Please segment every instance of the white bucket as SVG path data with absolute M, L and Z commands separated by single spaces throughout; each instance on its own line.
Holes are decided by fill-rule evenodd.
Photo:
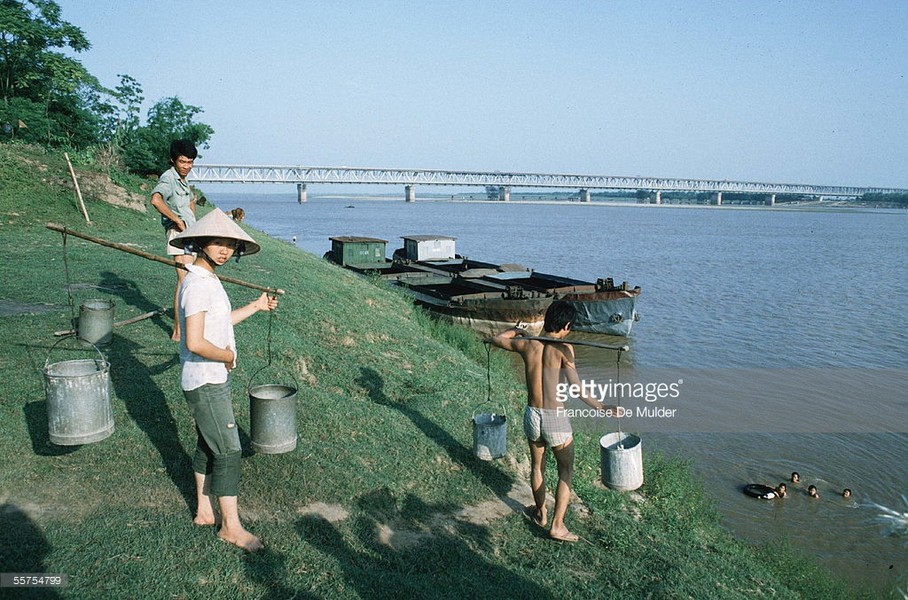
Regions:
M 644 484 L 643 473 L 641 439 L 636 435 L 618 432 L 613 432 L 600 437 L 601 457 L 602 483 L 612 489 L 619 491 L 629 491 L 636 490 Z

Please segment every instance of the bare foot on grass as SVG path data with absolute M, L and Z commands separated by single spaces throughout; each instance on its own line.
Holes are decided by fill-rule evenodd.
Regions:
M 260 539 L 243 528 L 229 529 L 223 526 L 218 533 L 218 538 L 235 545 L 249 552 L 254 552 L 263 549 L 264 547 Z
M 213 512 L 209 512 L 203 513 L 203 511 L 199 511 L 193 520 L 193 523 L 198 526 L 211 526 L 217 524 L 216 518 Z
M 562 526 L 561 528 L 557 528 L 553 527 L 550 531 L 550 537 L 555 540 L 563 542 L 567 542 L 571 543 L 575 542 L 580 538 L 575 534 L 571 533 L 567 528 Z
M 547 522 L 547 512 L 545 506 L 540 509 L 533 505 L 524 507 L 523 516 L 530 522 L 540 527 L 546 526 Z

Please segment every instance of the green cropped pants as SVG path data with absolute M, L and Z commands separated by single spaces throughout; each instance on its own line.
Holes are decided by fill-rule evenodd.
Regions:
M 238 496 L 242 452 L 237 425 L 234 417 L 230 384 L 226 382 L 221 384 L 206 384 L 189 392 L 184 390 L 184 394 L 195 420 L 197 433 L 197 444 L 193 459 L 193 472 L 210 476 L 210 494 L 217 496 Z

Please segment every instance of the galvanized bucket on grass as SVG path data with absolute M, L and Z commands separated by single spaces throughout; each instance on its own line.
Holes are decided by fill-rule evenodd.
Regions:
M 49 353 L 43 370 L 47 405 L 49 439 L 52 443 L 65 446 L 80 445 L 100 441 L 110 436 L 115 429 L 110 399 L 109 363 L 96 347 L 92 345 L 100 358 L 69 360 L 51 363 Z
M 505 414 L 487 413 L 474 414 L 472 418 L 473 432 L 473 450 L 476 457 L 482 460 L 491 460 L 505 456 L 507 452 L 507 418 Z
M 78 321 L 78 336 L 81 340 L 98 345 L 105 345 L 111 342 L 114 320 L 114 304 L 113 300 L 97 299 L 84 300 L 80 307 L 80 313 Z
M 602 483 L 610 488 L 619 491 L 634 491 L 643 485 L 643 473 L 641 439 L 636 435 L 619 432 L 613 432 L 600 437 Z
M 298 439 L 297 428 L 297 405 L 296 398 L 298 385 L 266 384 L 251 387 L 251 383 L 258 371 L 250 380 L 248 391 L 250 402 L 250 429 L 251 445 L 254 451 L 263 454 L 277 454 L 289 452 L 296 448 Z

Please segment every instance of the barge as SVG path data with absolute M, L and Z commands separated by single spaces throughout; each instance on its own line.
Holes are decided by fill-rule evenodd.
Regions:
M 350 270 L 391 282 L 413 297 L 416 304 L 453 321 L 489 335 L 518 323 L 533 333 L 541 332 L 546 309 L 555 299 L 571 302 L 578 311 L 572 330 L 628 337 L 637 318 L 636 301 L 642 291 L 639 286 L 630 288 L 626 282 L 616 286 L 611 278 L 599 279 L 594 283 L 535 271 L 518 264 L 497 264 L 474 260 L 455 254 L 455 238 L 449 236 L 403 235 L 404 247 L 395 251 L 390 260 L 386 255 L 387 241 L 377 238 L 345 236 L 330 238 L 333 249 L 325 254 L 326 258 Z

